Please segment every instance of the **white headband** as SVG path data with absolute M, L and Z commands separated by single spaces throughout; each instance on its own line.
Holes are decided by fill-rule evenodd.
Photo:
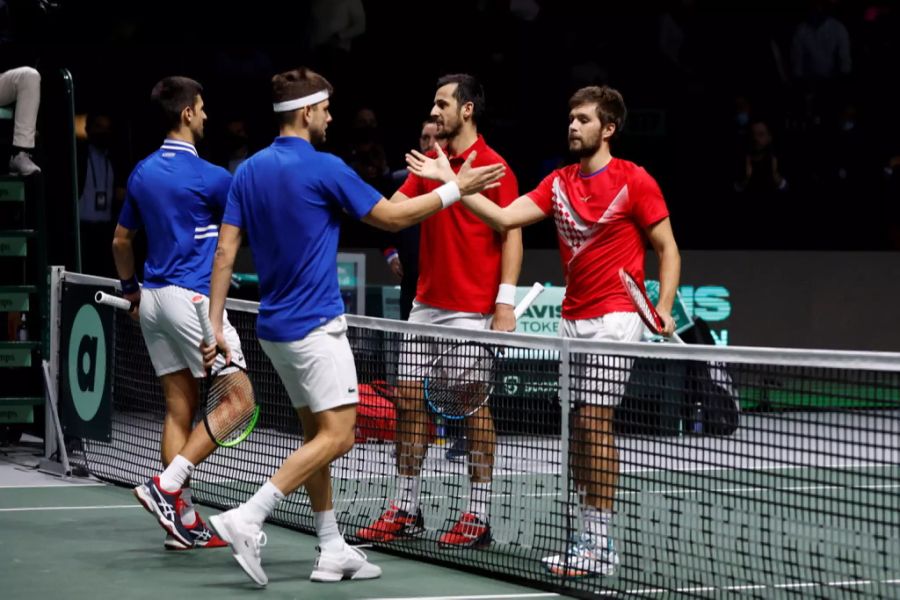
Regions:
M 327 91 L 323 90 L 310 95 L 295 99 L 276 103 L 273 103 L 273 108 L 274 112 L 287 112 L 291 111 L 318 103 L 328 99 L 329 95 Z

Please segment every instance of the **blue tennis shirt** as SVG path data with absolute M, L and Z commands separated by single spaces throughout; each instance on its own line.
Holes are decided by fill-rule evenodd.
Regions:
M 277 137 L 271 145 L 242 163 L 235 175 L 228 197 L 223 222 L 243 229 L 248 236 L 259 281 L 261 299 L 257 326 L 258 338 L 274 342 L 287 342 L 303 339 L 309 332 L 345 312 L 337 278 L 337 254 L 341 213 L 345 212 L 356 219 L 362 219 L 383 196 L 366 183 L 339 158 L 329 153 L 319 152 L 306 140 L 296 137 Z
M 167 139 L 159 149 L 138 164 L 129 177 L 124 205 L 119 216 L 119 225 L 132 230 L 145 229 L 148 246 L 144 272 L 144 287 L 157 288 L 173 285 L 208 295 L 211 270 L 218 237 L 218 232 L 231 180 L 229 172 L 200 158 L 193 144 Z

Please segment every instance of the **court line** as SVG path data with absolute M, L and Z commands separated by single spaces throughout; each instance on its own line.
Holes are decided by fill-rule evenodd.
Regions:
M 791 491 L 812 491 L 835 490 L 846 491 L 872 489 L 900 489 L 900 484 L 869 484 L 871 485 L 853 486 L 825 485 L 821 486 L 793 486 L 772 488 L 756 487 L 733 488 L 693 489 L 683 489 L 679 488 L 656 490 L 628 491 L 618 492 L 616 496 L 635 496 L 644 494 L 655 495 L 680 495 L 726 493 L 765 493 Z M 518 494 L 494 493 L 490 494 L 491 498 L 518 497 L 556 497 L 561 495 L 561 492 L 545 492 Z M 333 503 L 349 503 L 378 502 L 386 499 L 382 496 L 377 497 L 357 497 L 335 498 Z M 440 500 L 464 498 L 469 496 L 429 495 L 429 499 Z
M 73 487 L 105 487 L 107 484 L 97 482 L 95 483 L 70 483 L 62 482 L 55 484 L 36 484 L 14 485 L 0 485 L 0 489 L 29 489 L 50 488 Z
M 693 489 L 653 490 L 619 492 L 618 495 L 638 495 L 642 494 L 663 495 L 670 494 L 674 495 L 683 494 L 728 493 L 760 493 L 786 491 L 792 491 L 851 490 L 878 489 L 895 489 L 900 488 L 900 484 L 871 484 L 869 485 L 847 486 L 832 485 L 810 486 L 792 486 L 771 488 L 759 487 L 733 488 Z
M 126 509 L 140 508 L 144 508 L 137 504 L 131 504 L 127 505 L 105 505 L 83 506 L 61 506 L 39 507 L 0 508 L 0 512 L 19 512 L 42 511 L 86 510 Z
M 432 596 L 400 597 L 387 597 L 369 598 L 365 600 L 496 600 L 526 598 L 542 598 L 559 597 L 560 595 L 556 593 L 523 593 L 519 594 L 503 594 L 481 595 Z
M 716 587 L 712 586 L 680 588 L 674 590 L 659 588 L 653 588 L 633 589 L 624 591 L 610 590 L 595 592 L 598 596 L 611 596 L 623 594 L 630 595 L 650 595 L 667 594 L 672 592 L 689 594 L 690 593 L 700 594 L 707 593 L 714 593 L 724 591 L 743 591 L 765 589 L 778 589 L 807 588 L 850 586 L 862 586 L 883 584 L 894 585 L 900 584 L 900 578 L 890 580 L 863 580 L 835 581 L 819 583 L 813 582 L 801 582 L 765 585 L 753 584 Z

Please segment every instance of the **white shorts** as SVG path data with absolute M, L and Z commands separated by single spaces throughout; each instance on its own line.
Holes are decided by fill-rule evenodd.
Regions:
M 620 403 L 635 359 L 631 357 L 591 354 L 575 354 L 572 360 L 570 375 L 573 402 L 580 404 L 587 404 L 603 406 L 616 406 Z M 644 325 L 637 313 L 627 312 L 613 312 L 597 318 L 576 320 L 561 320 L 560 336 L 572 338 L 609 341 L 634 342 L 640 341 L 644 330 Z
M 269 358 L 283 383 L 295 408 L 308 407 L 314 414 L 345 405 L 358 403 L 358 389 L 356 369 L 352 352 L 347 336 L 347 321 L 342 315 L 313 330 L 302 339 L 290 342 L 275 342 L 259 339 L 261 347 Z
M 200 324 L 192 299 L 199 294 L 193 291 L 175 286 L 168 286 L 160 288 L 142 288 L 139 314 L 142 332 L 157 377 L 169 374 L 188 368 L 194 377 L 201 378 L 206 375 L 200 350 L 202 335 Z M 233 362 L 246 369 L 246 364 L 237 332 L 228 320 L 226 311 L 223 320 L 223 331 L 231 352 Z M 224 358 L 219 356 L 213 368 L 221 368 L 224 364 Z
M 414 381 L 423 379 L 431 363 L 443 352 L 459 341 L 447 340 L 443 342 L 438 342 L 418 336 L 407 336 L 401 345 L 398 369 L 398 380 Z M 475 330 L 483 330 L 490 328 L 491 314 L 465 312 L 442 309 L 424 304 L 414 300 L 408 321 L 412 323 L 418 323 L 458 327 Z

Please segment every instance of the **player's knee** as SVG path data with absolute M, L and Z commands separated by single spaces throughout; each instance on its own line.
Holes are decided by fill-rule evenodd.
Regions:
M 326 444 L 329 461 L 334 460 L 348 453 L 354 445 L 355 441 L 355 432 L 354 428 L 336 428 L 320 430 L 316 437 L 322 439 Z
M 342 431 L 333 435 L 331 440 L 332 444 L 332 450 L 333 458 L 335 459 L 345 455 L 353 448 L 355 441 L 355 431 L 351 430 L 347 431 Z

